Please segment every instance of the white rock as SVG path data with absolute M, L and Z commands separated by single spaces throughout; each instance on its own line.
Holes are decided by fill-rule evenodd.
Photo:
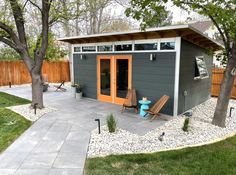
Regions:
M 6 107 L 9 109 L 21 115 L 27 119 L 31 121 L 35 121 L 39 119 L 39 118 L 45 114 L 56 110 L 55 108 L 46 107 L 42 109 L 38 109 L 36 110 L 36 114 L 34 113 L 34 109 L 28 104 L 24 105 L 22 105 L 14 106 Z
M 97 134 L 97 130 L 91 131 L 91 138 L 88 153 L 88 157 L 105 156 L 105 155 L 114 154 L 139 153 L 156 152 L 165 149 L 173 149 L 178 147 L 182 147 L 206 143 L 213 141 L 220 138 L 223 138 L 236 131 L 236 114 L 234 111 L 232 117 L 227 117 L 226 122 L 226 128 L 221 128 L 211 124 L 216 104 L 216 98 L 212 98 L 207 101 L 199 105 L 192 109 L 193 115 L 190 120 L 189 131 L 185 133 L 182 129 L 185 117 L 179 116 L 169 121 L 160 127 L 148 132 L 148 133 L 143 136 L 141 136 L 129 132 L 119 128 L 115 133 L 109 133 L 106 126 L 101 126 L 101 134 Z M 229 106 L 235 107 L 236 111 L 236 101 L 231 99 Z M 161 142 L 158 138 L 162 132 L 165 132 L 164 140 Z M 229 109 L 227 115 L 229 115 Z

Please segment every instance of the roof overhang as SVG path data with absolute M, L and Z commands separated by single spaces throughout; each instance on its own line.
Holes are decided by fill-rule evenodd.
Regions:
M 109 33 L 91 35 L 83 36 L 69 37 L 57 39 L 60 41 L 66 42 L 72 44 L 94 43 L 107 42 L 123 41 L 132 40 L 158 39 L 164 38 L 179 37 L 180 37 L 192 43 L 204 48 L 215 51 L 220 50 L 222 50 L 223 46 L 214 40 L 205 35 L 196 29 L 189 25 L 174 25 L 172 26 L 167 26 L 156 28 L 148 29 L 145 31 L 136 30 L 132 31 L 125 32 Z

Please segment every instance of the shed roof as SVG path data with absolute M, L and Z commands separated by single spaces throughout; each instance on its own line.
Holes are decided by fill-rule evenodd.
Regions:
M 60 41 L 67 42 L 71 44 L 93 43 L 108 42 L 122 41 L 133 40 L 154 39 L 159 38 L 157 39 L 164 38 L 177 37 L 181 37 L 184 39 L 201 47 L 210 49 L 215 51 L 218 50 L 222 49 L 223 46 L 214 40 L 210 38 L 192 26 L 188 24 L 184 25 L 174 25 L 148 29 L 146 31 L 136 30 L 124 32 L 108 33 L 90 35 L 82 36 L 69 37 L 57 39 Z

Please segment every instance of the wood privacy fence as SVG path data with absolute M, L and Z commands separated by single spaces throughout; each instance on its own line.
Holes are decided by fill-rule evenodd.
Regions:
M 10 81 L 12 85 L 13 84 L 22 84 L 31 83 L 31 78 L 25 65 L 22 61 L 0 61 L 0 86 L 8 85 Z M 48 78 L 48 82 L 58 83 L 64 81 L 70 81 L 70 76 L 69 61 L 62 61 L 50 62 L 44 61 L 42 71 L 43 76 Z
M 212 96 L 216 96 L 216 98 L 219 94 L 220 92 L 220 88 L 223 78 L 224 74 L 224 70 L 226 69 L 220 68 L 213 68 L 212 71 L 212 83 L 211 92 Z M 236 79 L 235 79 L 233 87 L 231 94 L 231 98 L 236 98 Z

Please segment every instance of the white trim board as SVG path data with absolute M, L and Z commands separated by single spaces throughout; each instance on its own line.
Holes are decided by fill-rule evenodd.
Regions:
M 73 44 L 73 51 L 72 49 L 73 54 L 76 53 L 81 54 L 98 53 L 120 53 L 125 52 L 123 53 L 132 52 L 156 52 L 154 51 L 161 52 L 173 52 L 177 51 L 176 47 L 176 45 L 174 50 L 161 50 L 160 47 L 161 43 L 164 42 L 175 42 L 176 40 L 176 38 L 174 37 L 172 38 L 156 39 L 138 40 L 121 41 L 117 42 L 111 42 L 99 43 L 95 43 L 77 44 Z M 135 44 L 148 43 L 154 43 L 152 42 L 156 42 L 158 46 L 156 50 L 134 50 L 134 46 Z M 119 45 L 122 44 L 132 44 L 132 50 L 128 51 L 114 51 L 115 45 Z M 97 47 L 102 45 L 112 45 L 113 47 L 113 51 L 103 52 L 98 52 Z M 85 46 L 94 46 L 96 47 L 96 51 L 90 52 L 82 52 L 82 47 Z M 74 47 L 80 47 L 80 52 L 74 52 Z
M 70 72 L 71 83 L 72 81 L 74 84 L 75 79 L 74 78 L 74 59 L 73 52 L 74 54 L 74 49 L 73 45 L 69 44 L 69 51 L 70 49 L 69 56 L 69 60 L 70 66 L 69 64 L 70 68 L 71 71 Z
M 180 62 L 181 46 L 181 37 L 176 37 L 176 42 L 175 47 L 176 51 L 175 68 L 175 75 L 174 92 L 174 101 L 173 116 L 177 116 L 178 114 L 178 108 L 179 92 L 179 82 L 180 66 Z

